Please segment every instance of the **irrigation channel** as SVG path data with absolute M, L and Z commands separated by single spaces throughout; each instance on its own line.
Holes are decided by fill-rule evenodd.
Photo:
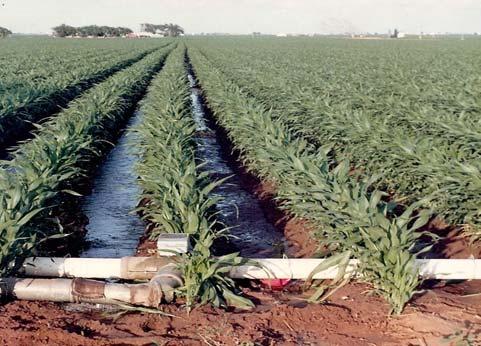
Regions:
M 201 91 L 197 85 L 194 76 L 189 72 L 188 76 L 191 90 L 192 111 L 197 128 L 197 157 L 199 161 L 205 163 L 204 169 L 210 172 L 215 179 L 230 177 L 227 181 L 214 190 L 214 194 L 221 197 L 222 201 L 216 204 L 221 221 L 230 228 L 231 242 L 243 257 L 281 257 L 285 248 L 285 239 L 267 219 L 256 196 L 245 190 L 229 159 L 223 150 L 212 120 L 208 117 L 208 113 L 202 98 Z
M 145 229 L 145 223 L 133 212 L 139 199 L 140 191 L 134 169 L 138 158 L 131 144 L 131 137 L 136 134 L 128 130 L 142 120 L 142 114 L 137 111 L 130 120 L 126 129 L 97 171 L 94 177 L 92 193 L 84 197 L 81 206 L 82 211 L 88 219 L 86 242 L 86 249 L 81 253 L 80 257 L 113 258 L 133 255 L 139 240 Z M 267 219 L 256 196 L 245 190 L 229 159 L 223 151 L 216 131 L 204 105 L 200 90 L 197 86 L 193 75 L 188 75 L 191 89 L 192 114 L 197 126 L 197 135 L 195 139 L 198 146 L 197 159 L 205 164 L 202 169 L 209 171 L 214 180 L 229 177 L 228 181 L 217 188 L 213 193 L 223 198 L 217 205 L 220 220 L 229 228 L 231 237 L 227 244 L 246 257 L 281 257 L 285 247 L 285 241 L 283 237 Z
M 140 237 L 144 231 L 146 225 L 137 215 L 132 213 L 135 208 L 141 192 L 134 172 L 137 156 L 131 143 L 131 138 L 136 133 L 127 131 L 140 122 L 142 117 L 141 113 L 137 111 L 129 121 L 127 125 L 127 129 L 118 140 L 117 144 L 110 152 L 103 163 L 98 169 L 94 178 L 92 193 L 84 198 L 81 207 L 83 212 L 89 220 L 88 231 L 86 237 L 87 248 L 81 253 L 81 257 L 91 257 L 102 258 L 130 256 L 134 253 Z

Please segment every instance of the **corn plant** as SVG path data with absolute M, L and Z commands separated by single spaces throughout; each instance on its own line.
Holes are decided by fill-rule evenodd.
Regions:
M 297 217 L 310 221 L 316 228 L 320 241 L 329 247 L 332 253 L 352 253 L 354 258 L 360 258 L 363 262 L 360 271 L 364 278 L 391 303 L 394 312 L 399 313 L 414 293 L 418 283 L 417 274 L 413 265 L 416 255 L 413 250 L 419 236 L 415 231 L 427 221 L 426 212 L 414 217 L 414 226 L 408 226 L 407 215 L 396 216 L 391 213 L 394 205 L 383 202 L 382 197 L 386 194 L 371 188 L 377 177 L 366 179 L 350 172 L 349 161 L 333 162 L 330 157 L 331 146 L 327 145 L 318 150 L 306 141 L 295 136 L 279 117 L 252 98 L 248 96 L 234 83 L 228 80 L 211 65 L 209 61 L 195 50 L 190 50 L 192 62 L 209 104 L 221 125 L 226 128 L 234 144 L 241 152 L 246 165 L 258 175 L 275 183 L 277 188 L 276 193 L 282 207 Z M 400 258 L 392 258 L 389 246 L 398 247 Z M 372 251 L 373 244 L 377 245 L 382 239 L 384 247 L 379 247 L 377 252 Z M 379 255 L 384 262 L 379 266 Z
M 471 233 L 481 233 L 479 196 L 481 192 L 480 185 L 481 126 L 480 119 L 479 76 L 471 72 L 479 67 L 475 53 L 479 48 L 479 40 L 461 45 L 453 40 L 419 45 L 414 42 L 355 43 L 336 40 L 248 40 L 240 39 L 200 40 L 190 42 L 230 80 L 260 104 L 273 111 L 273 117 L 282 121 L 292 132 L 294 136 L 306 139 L 318 149 L 329 142 L 333 149 L 330 153 L 331 162 L 350 160 L 352 168 L 365 176 L 380 175 L 373 187 L 389 193 L 389 198 L 406 206 L 427 196 L 432 196 L 426 207 L 450 224 L 463 226 Z
M 218 307 L 223 307 L 234 306 L 238 308 L 247 309 L 254 307 L 254 304 L 248 299 L 242 296 L 236 286 L 234 280 L 229 277 L 228 274 L 232 267 L 240 265 L 246 264 L 250 261 L 241 258 L 238 253 L 233 253 L 218 257 L 214 257 L 211 250 L 214 244 L 214 240 L 220 235 L 215 232 L 209 231 L 200 233 L 195 246 L 191 252 L 183 255 L 179 266 L 183 274 L 184 284 L 179 290 L 180 295 L 184 297 L 186 301 L 186 306 L 189 312 L 197 304 L 203 305 L 208 304 Z
M 139 162 L 136 168 L 143 193 L 138 211 L 149 225 L 149 237 L 154 240 L 162 233 L 187 233 L 195 245 L 190 253 L 182 255 L 179 266 L 184 278 L 184 284 L 178 292 L 186 301 L 186 306 L 189 311 L 196 305 L 210 304 L 224 307 L 228 306 L 251 307 L 252 302 L 238 294 L 234 281 L 227 274 L 231 267 L 244 261 L 236 253 L 218 258 L 213 257 L 212 248 L 215 240 L 225 235 L 221 225 L 215 218 L 215 205 L 220 199 L 211 195 L 212 190 L 225 180 L 209 181 L 210 172 L 201 171 L 202 164 L 196 163 L 195 156 L 196 145 L 194 139 L 196 126 L 192 114 L 189 99 L 190 91 L 184 61 L 185 48 L 179 47 L 169 57 L 163 70 L 151 85 L 140 110 L 142 121 L 135 130 L 136 135 L 134 145 L 138 148 Z
M 390 220 L 386 217 L 387 209 L 383 214 L 384 218 L 379 214 L 374 215 L 376 219 L 371 221 L 373 227 L 360 227 L 359 231 L 363 241 L 361 250 L 353 251 L 360 261 L 360 272 L 364 275 L 362 279 L 372 284 L 376 290 L 390 303 L 393 313 L 400 314 L 413 295 L 420 284 L 419 272 L 415 262 L 416 256 L 429 251 L 431 246 L 416 247 L 421 236 L 430 234 L 416 232 L 429 221 L 430 213 L 423 211 L 421 215 L 413 216 L 414 211 L 419 205 L 414 203 L 399 217 Z
M 13 155 L 12 160 L 3 163 L 0 172 L 0 277 L 12 274 L 16 269 L 15 262 L 30 254 L 42 239 L 51 235 L 53 231 L 43 232 L 38 226 L 38 219 L 48 217 L 51 210 L 65 193 L 76 194 L 68 188 L 70 182 L 83 173 L 82 164 L 94 155 L 98 155 L 103 140 L 111 137 L 113 132 L 128 115 L 128 111 L 145 88 L 153 73 L 159 69 L 169 49 L 154 51 L 142 60 L 124 71 L 118 73 L 97 86 L 75 101 L 55 118 L 39 127 L 33 139 L 20 145 Z

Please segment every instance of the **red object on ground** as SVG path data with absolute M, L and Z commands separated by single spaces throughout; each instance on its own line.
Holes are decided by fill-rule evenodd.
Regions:
M 263 286 L 270 288 L 274 290 L 281 290 L 292 280 L 288 279 L 262 279 L 264 280 L 260 280 Z

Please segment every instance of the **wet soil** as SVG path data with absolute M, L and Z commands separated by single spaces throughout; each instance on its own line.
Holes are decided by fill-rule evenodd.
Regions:
M 440 218 L 434 217 L 424 229 L 440 237 L 440 239 L 434 246 L 429 256 L 435 258 L 463 259 L 470 258 L 481 258 L 481 242 L 472 240 L 474 239 L 469 234 L 464 231 L 462 227 L 450 225 Z
M 139 190 L 132 169 L 136 161 L 134 153 L 129 147 L 129 135 L 126 130 L 140 119 L 136 111 L 138 102 L 142 94 L 138 94 L 123 116 L 115 123 L 105 124 L 109 130 L 107 136 L 103 141 L 99 141 L 95 149 L 98 155 L 91 156 L 80 165 L 83 170 L 83 174 L 72 180 L 67 182 L 63 189 L 74 191 L 82 196 L 73 196 L 67 193 L 59 194 L 57 206 L 51 210 L 51 214 L 41 220 L 42 224 L 38 225 L 40 229 L 58 228 L 57 222 L 61 224 L 66 237 L 46 241 L 38 250 L 38 256 L 117 257 L 116 252 L 120 255 L 132 255 L 139 238 L 143 233 L 145 226 L 137 215 L 128 214 L 135 209 Z M 122 239 L 113 232 L 122 232 L 129 246 L 121 246 Z M 103 218 L 108 219 L 108 223 L 103 223 Z M 113 242 L 109 247 L 108 242 Z M 96 248 L 99 252 L 95 254 Z

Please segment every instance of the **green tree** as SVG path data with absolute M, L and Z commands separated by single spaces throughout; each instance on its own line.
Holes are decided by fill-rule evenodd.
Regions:
M 141 24 L 141 31 L 149 32 L 150 33 L 157 34 L 159 33 L 164 35 L 165 36 L 175 37 L 179 36 L 184 33 L 184 29 L 180 26 L 176 24 L 168 23 L 170 24 L 156 24 L 145 23 Z
M 141 25 L 141 31 L 143 31 L 155 34 L 157 29 L 157 26 L 153 24 L 148 23 L 144 23 L 142 24 Z
M 4 38 L 12 34 L 12 32 L 10 30 L 3 27 L 0 27 L 0 38 Z
M 120 36 L 123 36 L 129 34 L 134 32 L 129 28 L 123 27 L 118 27 L 117 29 L 119 33 Z
M 58 37 L 74 36 L 87 37 L 91 36 L 96 37 L 116 37 L 123 36 L 129 33 L 134 32 L 130 29 L 125 27 L 117 27 L 101 26 L 93 25 L 78 27 L 74 27 L 63 24 L 54 28 L 53 29 Z
M 73 36 L 77 34 L 77 30 L 75 27 L 64 24 L 62 24 L 60 25 L 53 28 L 53 29 L 56 36 L 61 37 Z
M 165 25 L 165 31 L 167 34 L 167 36 L 174 37 L 181 36 L 179 35 L 184 34 L 184 29 L 178 25 L 170 23 Z

